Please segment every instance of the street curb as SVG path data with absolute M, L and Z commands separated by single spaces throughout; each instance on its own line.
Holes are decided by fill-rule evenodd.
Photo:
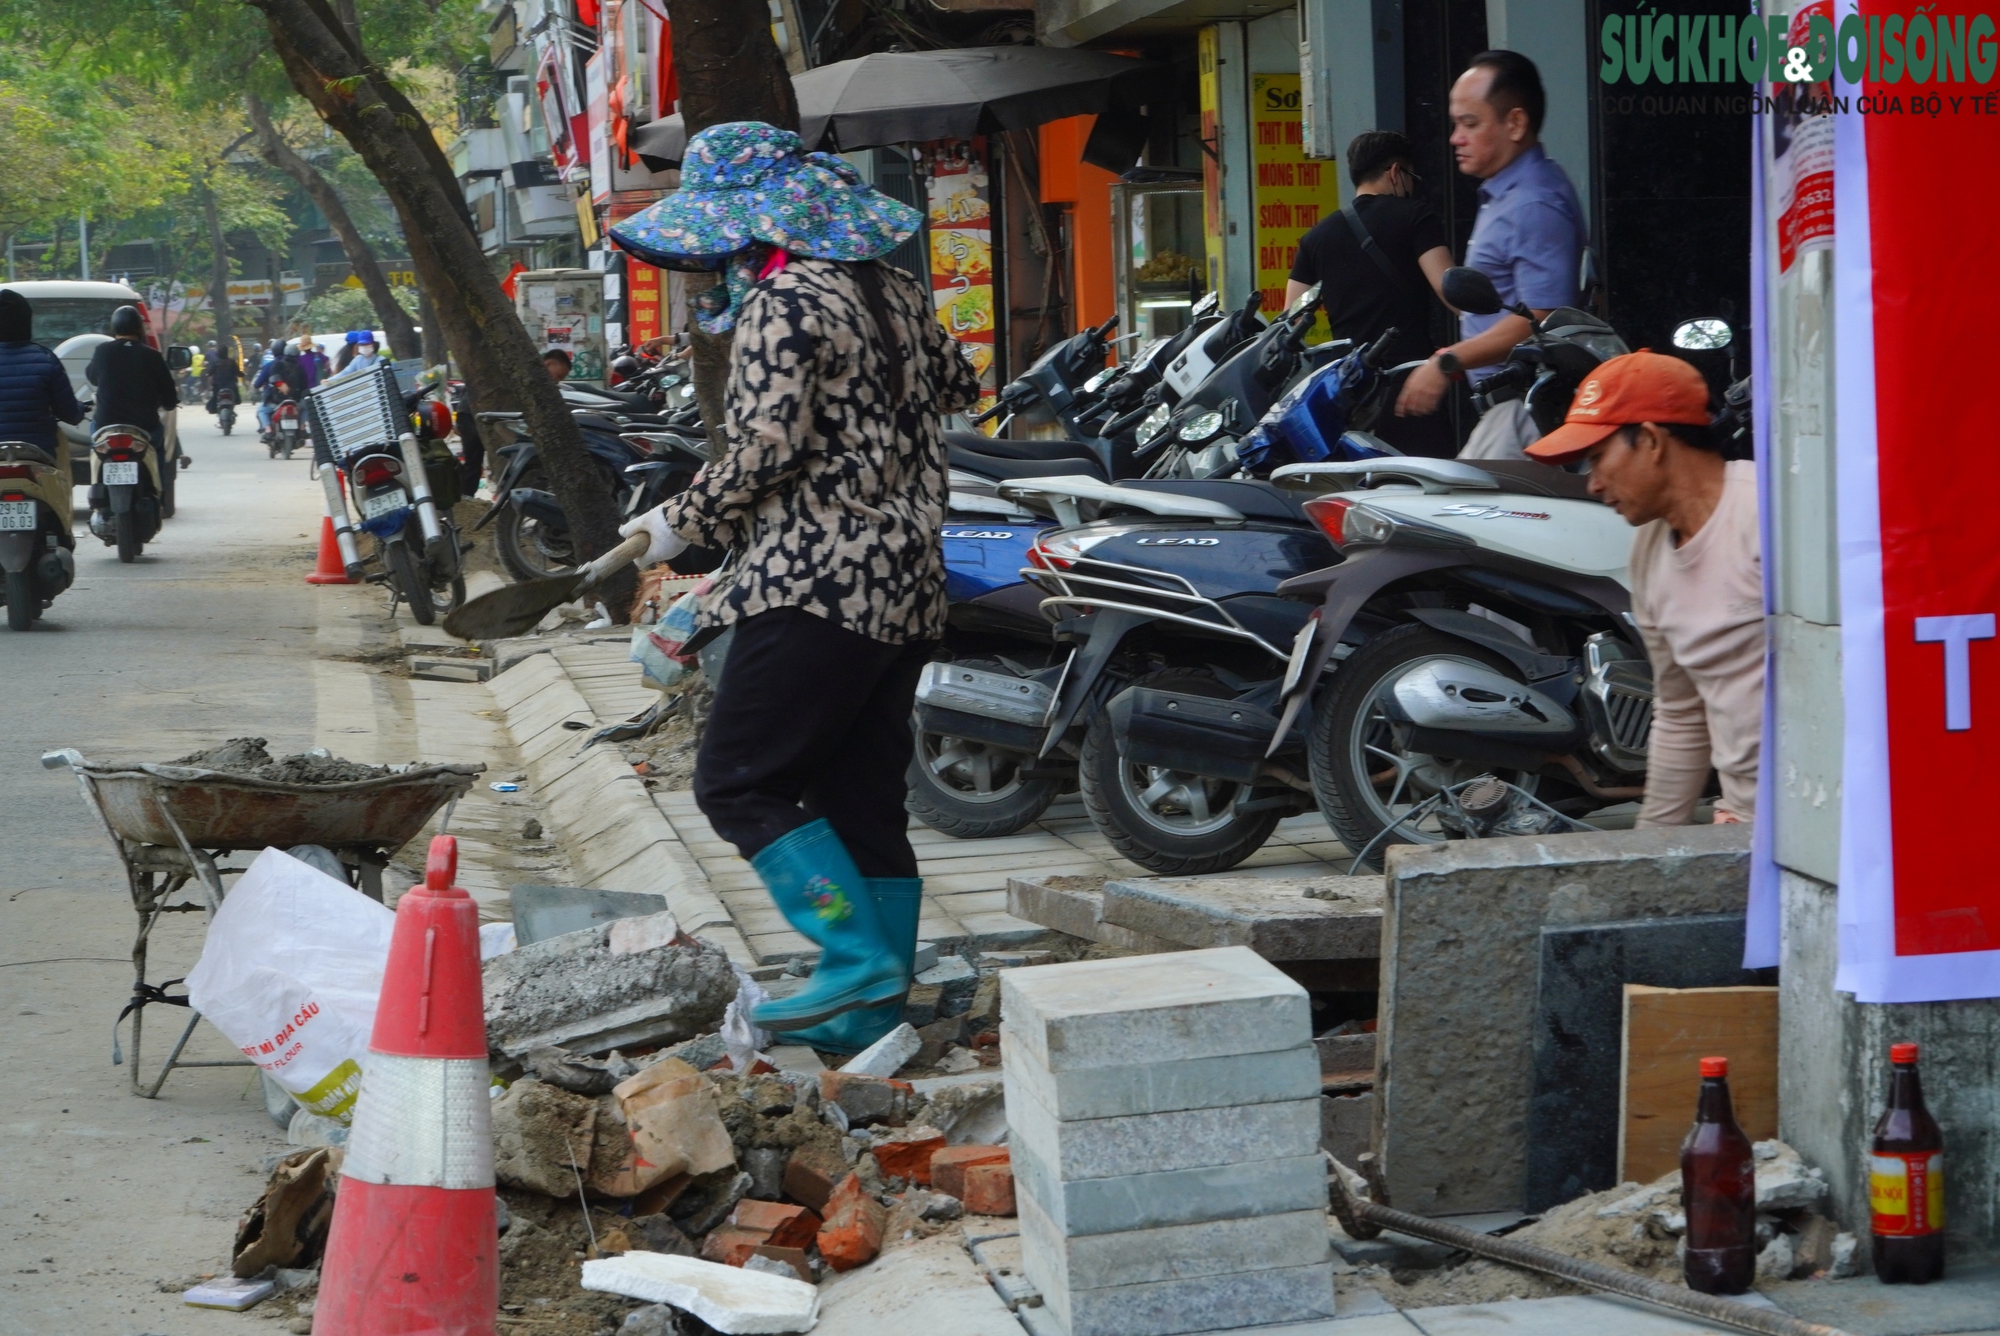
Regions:
M 755 956 L 698 864 L 621 753 L 608 744 L 583 745 L 584 730 L 565 727 L 567 721 L 598 727 L 597 717 L 554 654 L 534 654 L 494 677 L 488 686 L 527 770 L 528 784 L 544 810 L 548 831 L 569 853 L 580 883 L 597 888 L 664 895 L 683 930 L 721 946 L 735 964 L 757 969 Z

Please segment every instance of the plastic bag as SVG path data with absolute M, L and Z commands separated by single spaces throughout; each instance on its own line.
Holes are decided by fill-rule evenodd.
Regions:
M 641 666 L 644 683 L 658 691 L 670 691 L 695 663 L 695 657 L 684 652 L 683 647 L 696 633 L 695 614 L 698 599 L 708 586 L 706 580 L 674 600 L 652 626 L 634 626 L 629 659 Z
M 309 1112 L 325 1118 L 348 1122 L 361 1080 L 360 1058 L 365 1054 L 367 1039 L 347 1014 L 327 1008 L 299 979 L 259 966 L 229 989 L 208 995 L 198 1009 Z
M 186 979 L 192 1005 L 305 1106 L 324 1116 L 346 1118 L 363 1068 L 395 919 L 393 912 L 326 874 L 272 847 L 258 856 L 233 888 L 211 922 L 200 960 Z
M 770 994 L 740 966 L 733 966 L 738 985 L 735 997 L 728 1005 L 719 1031 L 727 1049 L 732 1070 L 738 1073 L 747 1072 L 763 1055 L 760 1051 L 771 1043 L 770 1033 L 756 1026 L 749 1018 L 755 1007 L 770 998 Z

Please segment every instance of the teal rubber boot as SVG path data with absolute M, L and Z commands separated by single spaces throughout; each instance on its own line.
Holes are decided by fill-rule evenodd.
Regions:
M 824 1024 L 786 1035 L 789 1041 L 832 1053 L 851 1054 L 863 1051 L 900 1024 L 908 989 L 902 997 L 881 1006 L 848 1011 Z M 913 967 L 921 907 L 921 878 L 866 878 L 865 885 L 873 897 L 878 918 L 890 943 L 895 947 L 907 973 Z
M 821 818 L 792 831 L 765 848 L 751 862 L 789 924 L 821 948 L 821 958 L 806 988 L 790 997 L 768 1001 L 755 1008 L 750 1019 L 759 1027 L 776 1032 L 789 1032 L 815 1026 L 856 1008 L 880 1006 L 906 994 L 911 976 L 893 944 L 886 936 L 874 900 L 830 823 Z

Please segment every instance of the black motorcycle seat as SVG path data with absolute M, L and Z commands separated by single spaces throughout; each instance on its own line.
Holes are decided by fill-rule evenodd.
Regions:
M 1102 481 L 1105 477 L 1103 469 L 1094 459 L 1066 458 L 1043 460 L 1001 458 L 974 452 L 948 442 L 947 449 L 950 466 L 996 481 L 1066 476 L 1083 476 Z
M 1512 460 L 1480 459 L 1467 462 L 1492 475 L 1500 484 L 1500 490 L 1508 493 L 1590 501 L 1599 499 L 1588 493 L 1588 477 L 1533 460 Z
M 947 444 L 981 455 L 998 458 L 1024 460 L 1094 459 L 1089 449 L 1079 442 L 1064 440 L 1050 441 L 989 437 L 977 432 L 947 430 L 944 434 Z
M 1118 482 L 1120 487 L 1212 500 L 1229 506 L 1248 518 L 1307 524 L 1312 522 L 1301 504 L 1305 498 L 1265 482 L 1223 479 L 1135 479 Z
M 595 414 L 578 412 L 573 415 L 578 426 L 582 429 L 602 431 L 615 434 L 631 429 L 608 417 Z

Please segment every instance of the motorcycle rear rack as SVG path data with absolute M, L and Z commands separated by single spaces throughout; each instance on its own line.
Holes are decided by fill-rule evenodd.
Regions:
M 1084 557 L 1076 559 L 1061 572 L 1026 566 L 1020 572 L 1025 580 L 1053 593 L 1039 605 L 1050 621 L 1061 620 L 1052 609 L 1116 609 L 1245 640 L 1265 650 L 1281 663 L 1289 660 L 1290 654 L 1244 626 L 1218 602 L 1198 592 L 1190 581 L 1178 575 Z M 1129 572 L 1154 580 L 1174 582 L 1179 588 L 1163 588 L 1117 576 Z M 1190 608 L 1189 612 L 1133 599 L 1167 600 Z M 1073 584 L 1107 591 L 1109 595 L 1074 591 Z M 1099 567 L 1110 574 L 1094 574 L 1083 567 Z M 1197 611 L 1208 613 L 1208 617 L 1193 615 Z

